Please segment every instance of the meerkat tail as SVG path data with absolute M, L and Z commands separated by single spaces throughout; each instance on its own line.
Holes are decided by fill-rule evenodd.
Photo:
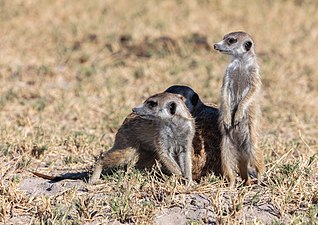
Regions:
M 34 175 L 41 178 L 48 180 L 50 180 L 56 182 L 61 181 L 66 179 L 75 180 L 87 180 L 88 176 L 88 172 L 70 173 L 65 174 L 57 176 L 53 176 L 37 172 L 33 171 L 28 171 L 30 172 Z
M 28 171 L 30 172 L 34 175 L 41 178 L 54 181 L 58 180 L 60 178 L 62 177 L 56 176 L 47 175 L 45 174 L 33 171 Z

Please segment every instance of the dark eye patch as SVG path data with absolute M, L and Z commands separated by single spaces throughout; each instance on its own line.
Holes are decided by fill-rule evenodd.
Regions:
M 170 104 L 169 102 L 169 110 L 171 115 L 174 115 L 176 111 L 176 108 L 177 106 L 175 102 L 171 102 Z
M 250 50 L 252 46 L 252 42 L 250 41 L 248 41 L 244 43 L 244 47 L 246 51 L 249 51 Z
M 152 108 L 157 106 L 159 104 L 155 101 L 153 101 L 151 100 L 146 103 Z
M 237 39 L 230 37 L 227 39 L 227 43 L 229 44 L 233 44 L 237 42 Z

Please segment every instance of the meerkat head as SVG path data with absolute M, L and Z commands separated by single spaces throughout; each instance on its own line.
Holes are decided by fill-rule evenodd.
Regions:
M 179 85 L 174 85 L 165 90 L 165 92 L 177 94 L 182 95 L 185 99 L 185 103 L 188 109 L 192 115 L 194 115 L 196 110 L 200 107 L 201 107 L 203 103 L 201 101 L 197 93 L 191 88 L 187 86 Z
M 155 118 L 163 119 L 167 119 L 172 118 L 177 116 L 182 117 L 186 119 L 192 119 L 191 115 L 185 105 L 185 98 L 181 95 L 169 93 L 163 93 L 157 94 L 150 97 L 141 105 L 136 107 L 132 110 L 135 114 L 148 119 L 157 119 Z
M 219 52 L 237 57 L 238 56 L 243 56 L 250 53 L 254 54 L 254 44 L 252 39 L 250 35 L 244 32 L 233 32 L 224 36 L 223 40 L 215 44 L 214 45 L 214 49 L 219 51 Z

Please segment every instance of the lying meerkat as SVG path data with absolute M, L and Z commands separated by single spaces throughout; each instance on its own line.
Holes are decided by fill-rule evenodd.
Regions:
M 103 169 L 110 169 L 131 163 L 140 168 L 151 168 L 157 159 L 165 169 L 170 173 L 184 177 L 189 184 L 192 180 L 192 163 L 191 158 L 192 142 L 195 130 L 195 122 L 187 108 L 184 102 L 185 100 L 182 95 L 167 93 L 160 93 L 150 97 L 140 106 L 133 108 L 133 112 L 127 116 L 116 135 L 113 147 L 108 151 L 102 153 L 97 162 L 94 170 L 89 180 L 90 183 L 95 183 L 99 178 Z M 86 173 L 74 174 L 68 174 L 64 176 L 51 176 L 36 172 L 31 172 L 36 176 L 55 181 L 59 181 L 65 179 L 80 179 L 88 177 Z
M 258 176 L 264 172 L 264 167 L 263 153 L 257 148 L 257 122 L 259 111 L 259 100 L 258 95 L 261 88 L 261 80 L 259 72 L 259 66 L 257 62 L 253 41 L 250 35 L 244 32 L 233 32 L 224 36 L 223 40 L 214 45 L 214 49 L 224 54 L 230 55 L 232 57 L 224 75 L 221 93 L 220 122 L 220 128 L 222 132 L 222 136 L 221 153 L 223 174 L 228 178 L 232 185 L 235 181 L 235 167 L 238 166 L 240 174 L 246 185 L 252 184 L 249 175 L 249 165 L 255 167 Z
M 195 134 L 193 139 L 192 162 L 192 171 L 193 179 L 196 180 L 205 175 L 209 172 L 212 172 L 216 175 L 221 175 L 222 172 L 221 167 L 221 158 L 220 145 L 222 137 L 218 122 L 219 118 L 219 112 L 218 108 L 210 106 L 205 105 L 200 99 L 198 95 L 194 90 L 187 86 L 178 85 L 174 85 L 170 87 L 164 92 L 166 92 L 183 95 L 185 99 L 185 103 L 193 117 L 195 118 L 196 129 Z
M 185 105 L 183 96 L 169 93 L 160 93 L 150 97 L 140 106 L 133 108 L 133 113 L 127 117 L 117 132 L 114 145 L 109 151 L 102 153 L 96 165 L 93 173 L 90 179 L 90 183 L 93 183 L 99 179 L 101 173 L 104 168 L 111 168 L 127 164 L 136 160 L 137 167 L 149 167 L 153 165 L 156 159 L 171 173 L 177 175 L 182 175 L 189 183 L 192 179 L 191 146 L 195 130 L 194 120 Z

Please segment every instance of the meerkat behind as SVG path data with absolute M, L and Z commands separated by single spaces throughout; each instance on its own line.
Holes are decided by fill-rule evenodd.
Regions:
M 192 171 L 193 179 L 196 180 L 210 172 L 212 172 L 216 175 L 221 175 L 221 159 L 220 144 L 222 139 L 221 134 L 218 123 L 219 117 L 219 110 L 215 107 L 205 105 L 201 100 L 196 92 L 191 88 L 187 86 L 179 85 L 174 85 L 170 87 L 164 92 L 173 93 L 182 95 L 185 99 L 185 103 L 195 120 L 196 127 L 195 131 L 195 135 L 193 139 L 192 166 Z
M 151 167 L 157 159 L 169 172 L 177 175 L 181 175 L 188 181 L 192 181 L 191 145 L 195 130 L 194 120 L 185 105 L 183 96 L 167 93 L 161 93 L 150 97 L 140 106 L 133 109 L 133 113 L 127 117 L 117 132 L 114 145 L 110 150 L 101 155 L 96 165 L 90 181 L 92 183 L 98 180 L 103 168 L 111 168 L 127 164 L 135 161 L 137 167 Z
M 254 167 L 259 177 L 264 171 L 264 164 L 263 155 L 257 147 L 257 122 L 259 111 L 258 95 L 261 87 L 261 80 L 259 72 L 259 66 L 257 62 L 254 47 L 254 43 L 250 35 L 244 32 L 233 32 L 224 36 L 223 40 L 214 45 L 214 49 L 224 54 L 230 55 L 232 58 L 227 68 L 223 79 L 223 83 L 221 91 L 220 124 L 220 128 L 222 132 L 221 154 L 223 174 L 228 178 L 231 184 L 235 182 L 235 167 L 238 166 L 240 174 L 246 185 L 250 185 L 251 181 L 248 173 L 250 165 Z

